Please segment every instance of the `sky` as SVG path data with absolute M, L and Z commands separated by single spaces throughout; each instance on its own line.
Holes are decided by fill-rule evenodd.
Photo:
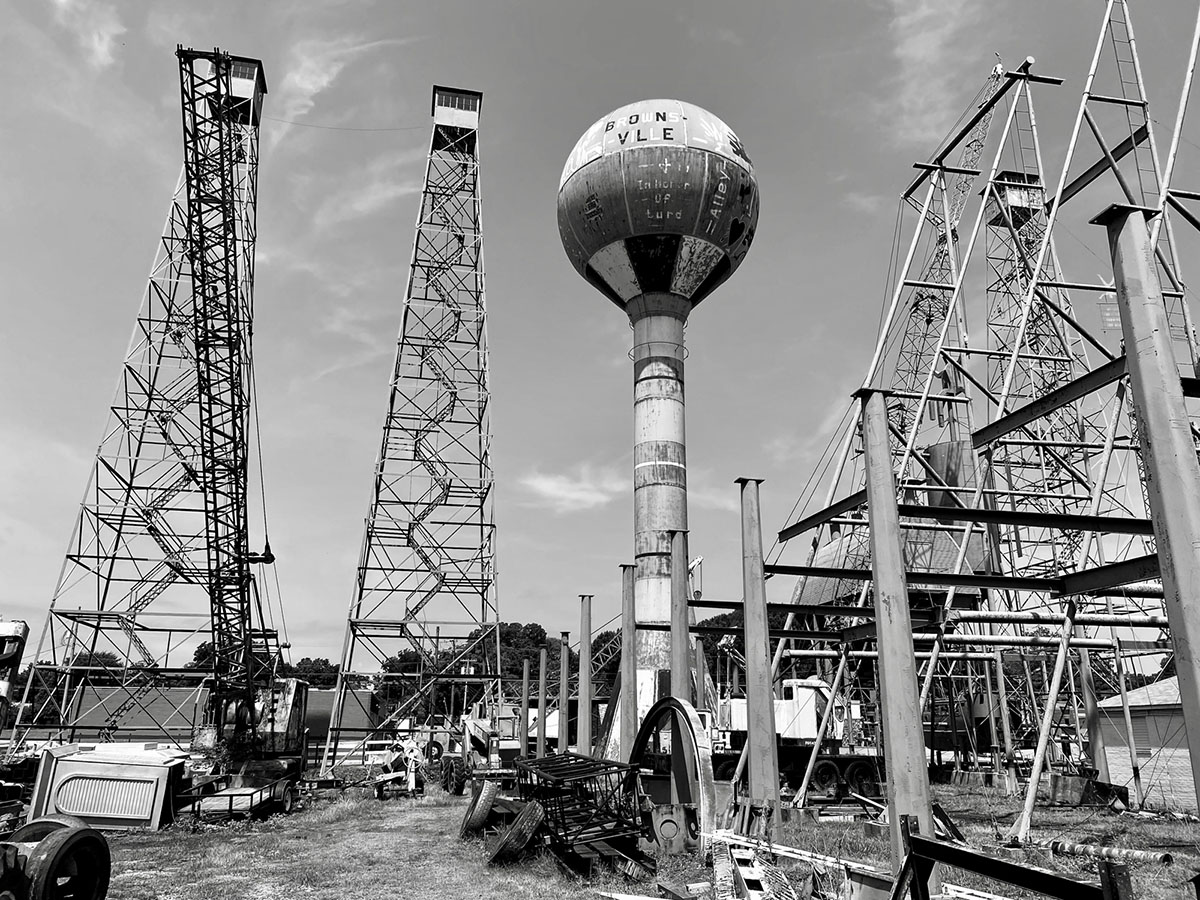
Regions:
M 1100 0 L 818 0 L 770 3 L 515 0 L 412 2 L 107 2 L 103 0 L 0 0 L 0 107 L 7 115 L 0 147 L 0 385 L 0 616 L 42 626 L 107 413 L 182 158 L 175 46 L 212 47 L 262 59 L 267 81 L 260 170 L 254 342 L 269 525 L 294 656 L 339 657 L 385 407 L 429 137 L 430 87 L 437 82 L 484 92 L 479 139 L 491 368 L 499 604 L 504 621 L 539 621 L 550 633 L 578 629 L 579 593 L 595 595 L 597 625 L 619 609 L 619 565 L 632 557 L 630 332 L 627 320 L 570 268 L 557 234 L 555 198 L 563 162 L 583 131 L 617 106 L 654 96 L 679 98 L 709 109 L 736 130 L 754 163 L 762 197 L 755 245 L 735 275 L 695 311 L 688 326 L 687 407 L 691 553 L 704 556 L 704 594 L 728 600 L 742 596 L 737 477 L 762 477 L 763 527 L 768 538 L 782 527 L 870 360 L 889 267 L 897 196 L 981 86 L 999 53 L 1009 68 L 1034 55 L 1037 71 L 1067 79 L 1037 111 L 1052 170 L 1061 155 L 1104 5 Z M 1131 4 L 1155 116 L 1171 122 L 1196 9 L 1181 0 Z

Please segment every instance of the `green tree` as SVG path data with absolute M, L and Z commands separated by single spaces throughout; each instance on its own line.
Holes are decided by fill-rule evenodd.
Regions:
M 291 675 L 307 682 L 312 688 L 326 688 L 335 686 L 340 666 L 332 663 L 327 658 L 314 658 L 304 657 L 297 663 L 289 667 Z

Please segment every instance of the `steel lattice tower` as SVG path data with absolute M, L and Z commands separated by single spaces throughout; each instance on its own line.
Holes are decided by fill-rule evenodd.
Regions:
M 388 404 L 347 629 L 323 769 L 334 767 L 376 735 L 412 730 L 434 712 L 432 697 L 438 685 L 451 679 L 492 690 L 498 677 L 498 615 L 494 560 L 493 478 L 490 457 L 489 384 L 477 136 L 482 93 L 434 86 L 432 109 L 434 123 Z M 378 724 L 366 731 L 345 726 L 347 705 L 363 703 L 353 688 L 372 682 L 387 705 Z M 358 745 L 353 751 L 337 747 L 340 741 Z
M 1060 763 L 1093 765 L 1109 780 L 1097 705 L 1097 685 L 1123 695 L 1128 661 L 1168 650 L 1164 598 L 1123 345 L 1093 308 L 1112 296 L 1103 279 L 1081 272 L 1078 251 L 1062 260 L 1054 236 L 1069 235 L 1112 200 L 1158 212 L 1149 231 L 1181 376 L 1190 383 L 1200 353 L 1185 294 L 1170 212 L 1195 225 L 1180 201 L 1195 192 L 1167 190 L 1191 79 L 1186 77 L 1171 150 L 1159 151 L 1126 0 L 1109 0 L 1060 170 L 1044 165 L 1033 103 L 1034 93 L 1063 81 L 1031 72 L 1032 59 L 1008 73 L 926 164 L 901 198 L 918 216 L 907 255 L 900 267 L 863 388 L 885 393 L 920 686 L 931 746 L 936 721 L 964 731 L 954 757 L 987 758 L 1016 790 L 1016 754 L 1023 740 L 1036 744 L 1035 769 L 1054 758 L 1058 738 L 1074 747 Z M 781 542 L 814 531 L 806 565 L 770 565 L 768 572 L 801 576 L 792 595 L 811 631 L 855 624 L 873 595 L 864 473 L 856 455 L 860 438 L 853 426 L 842 435 L 824 508 L 782 529 Z M 876 653 L 870 646 L 826 641 L 797 630 L 791 651 L 781 644 L 776 658 L 837 661 L 832 680 L 843 685 Z M 970 202 L 960 242 L 953 232 L 968 178 L 983 188 Z M 1014 835 L 1025 836 L 1034 795 L 1031 787 Z M 820 604 L 838 604 L 846 615 L 830 616 Z M 957 147 L 964 149 L 957 166 L 948 157 Z M 966 323 L 977 322 L 974 343 Z M 928 608 L 924 624 L 914 613 Z
M 206 678 L 214 688 L 246 684 L 253 658 L 266 666 L 275 652 L 273 634 L 261 629 L 262 613 L 249 567 L 271 558 L 248 551 L 247 468 L 251 384 L 251 333 L 260 111 L 267 84 L 259 60 L 181 48 L 177 51 L 181 89 L 184 160 L 113 403 L 58 582 L 13 733 L 13 751 L 33 732 L 67 740 L 90 737 L 114 738 L 131 712 L 138 711 L 143 735 L 183 742 L 191 738 L 197 706 Z M 208 640 L 212 651 L 197 658 L 197 648 Z

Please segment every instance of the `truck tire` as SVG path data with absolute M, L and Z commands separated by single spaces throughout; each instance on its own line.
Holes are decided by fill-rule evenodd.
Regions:
M 21 842 L 32 843 L 42 840 L 53 832 L 63 829 L 82 829 L 91 827 L 87 822 L 74 816 L 66 815 L 49 815 L 32 820 L 21 826 L 5 839 L 8 842 L 17 843 Z
M 111 875 L 111 858 L 108 843 L 102 834 L 88 827 L 82 828 L 63 828 L 50 833 L 34 847 L 27 860 L 28 900 L 55 900 L 68 896 L 74 900 L 101 900 L 106 896 Z
M 880 784 L 877 772 L 873 764 L 866 761 L 858 761 L 851 764 L 846 771 L 845 780 L 850 791 L 861 796 L 874 799 L 880 795 Z
M 837 765 L 831 760 L 819 760 L 814 769 L 809 788 L 810 792 L 821 794 L 826 794 L 837 788 L 839 777 Z
M 526 848 L 545 819 L 545 810 L 538 801 L 530 801 L 522 809 L 516 818 L 500 837 L 488 861 L 488 866 L 513 861 Z
M 498 791 L 498 782 L 484 781 L 475 784 L 470 798 L 464 811 L 459 833 L 460 840 L 470 836 L 482 826 L 486 819 Z M 481 814 L 477 811 L 483 806 L 485 811 Z
M 474 803 L 470 808 L 464 818 L 460 837 L 468 836 L 482 829 L 488 819 L 495 800 L 498 795 L 500 786 L 498 781 L 490 780 L 484 780 Z
M 725 782 L 733 781 L 732 780 L 736 772 L 737 762 L 733 760 L 728 760 L 718 765 L 714 774 L 715 780 Z
M 455 755 L 450 758 L 450 767 L 451 775 L 449 791 L 453 796 L 463 796 L 468 778 L 468 775 L 465 763 L 461 756 Z

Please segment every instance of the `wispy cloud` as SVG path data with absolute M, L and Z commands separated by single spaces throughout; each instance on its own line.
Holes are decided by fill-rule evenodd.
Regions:
M 162 145 L 148 138 L 162 132 L 162 121 L 151 105 L 124 85 L 109 77 L 99 77 L 90 65 L 81 65 L 78 52 L 61 47 L 46 30 L 26 20 L 18 13 L 5 15 L 3 37 L 13 39 L 4 47 L 8 54 L 3 62 L 19 71 L 37 71 L 37 77 L 23 79 L 21 90 L 11 97 L 15 102 L 16 112 L 31 116 L 46 114 L 58 116 L 87 131 L 88 138 L 111 147 L 134 151 L 163 171 L 178 168 L 178 162 L 162 153 Z M 110 59 L 101 53 L 100 60 Z
M 876 214 L 885 209 L 889 202 L 889 198 L 884 195 L 852 190 L 842 195 L 842 201 L 844 205 L 857 212 L 868 214 Z
M 799 462 L 805 465 L 813 463 L 835 432 L 843 434 L 840 427 L 848 413 L 851 392 L 859 386 L 858 382 L 844 381 L 841 385 L 826 394 L 830 400 L 823 417 L 815 428 L 809 427 L 803 429 L 793 428 L 767 441 L 764 448 L 772 461 L 777 465 L 793 465 Z
M 380 48 L 401 46 L 422 39 L 417 37 L 383 39 L 366 42 L 355 36 L 345 35 L 334 39 L 311 38 L 300 40 L 290 48 L 285 73 L 276 92 L 278 118 L 294 121 L 303 117 L 314 107 L 317 97 L 331 87 L 346 67 L 365 54 Z M 271 143 L 278 143 L 289 129 L 285 126 L 271 132 Z
M 968 73 L 970 63 L 979 59 L 981 48 L 962 39 L 964 33 L 977 24 L 984 10 L 983 0 L 887 0 L 892 14 L 889 27 L 897 67 L 886 74 L 886 83 L 893 87 L 877 107 L 898 142 L 933 146 L 943 135 L 960 111 L 963 80 Z
M 690 508 L 700 508 L 718 511 L 734 512 L 740 509 L 739 492 L 731 477 L 721 482 L 716 481 L 711 469 L 693 466 L 688 469 L 687 480 L 688 504 Z
M 52 0 L 56 22 L 73 34 L 79 45 L 85 52 L 89 63 L 93 68 L 102 69 L 113 65 L 115 46 L 120 35 L 126 32 L 115 7 L 111 4 L 94 0 Z
M 365 173 L 356 172 L 352 180 L 348 179 L 345 186 L 331 194 L 319 205 L 313 217 L 313 225 L 320 230 L 379 212 L 399 199 L 419 193 L 422 186 L 422 172 L 417 164 L 424 159 L 424 150 L 412 149 L 379 157 L 367 165 Z
M 596 467 L 585 463 L 578 465 L 572 473 L 545 473 L 534 471 L 521 477 L 520 483 L 530 496 L 529 505 L 551 509 L 556 515 L 591 510 L 602 507 L 631 490 L 629 478 L 620 476 L 610 467 Z

